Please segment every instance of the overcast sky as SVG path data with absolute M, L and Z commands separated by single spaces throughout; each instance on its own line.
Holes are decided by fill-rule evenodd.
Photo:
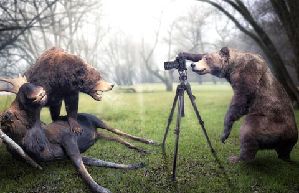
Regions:
M 169 26 L 175 19 L 181 16 L 187 15 L 188 11 L 193 7 L 197 7 L 200 13 L 201 9 L 212 8 L 205 3 L 199 2 L 195 0 L 102 0 L 102 12 L 103 16 L 102 19 L 105 26 L 110 27 L 114 31 L 119 31 L 134 39 L 135 41 L 140 42 L 143 37 L 147 43 L 152 43 L 154 40 L 154 35 L 159 23 L 159 19 L 162 18 L 162 24 L 160 30 L 160 43 L 163 37 L 165 37 Z M 207 42 L 210 42 L 218 38 L 212 26 L 205 30 L 205 37 Z M 158 49 L 155 53 L 155 58 L 160 61 L 165 59 L 167 49 L 160 44 L 157 49 Z M 213 23 L 214 21 L 210 22 Z
M 129 0 L 102 0 L 103 8 L 103 18 L 106 24 L 110 25 L 114 29 L 118 29 L 134 36 L 139 37 L 146 36 L 153 33 L 154 29 L 157 28 L 159 19 L 161 16 L 162 11 L 162 25 L 165 26 L 175 18 L 182 15 L 187 12 L 189 8 L 197 2 L 193 0 Z

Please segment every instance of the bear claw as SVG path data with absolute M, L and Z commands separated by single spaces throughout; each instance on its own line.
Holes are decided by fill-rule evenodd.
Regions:
M 228 138 L 228 135 L 224 134 L 221 136 L 221 141 L 224 145 L 226 139 Z

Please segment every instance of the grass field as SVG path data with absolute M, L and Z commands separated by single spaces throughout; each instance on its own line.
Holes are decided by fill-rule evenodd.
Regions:
M 255 162 L 248 164 L 241 163 L 234 165 L 228 163 L 227 157 L 239 153 L 239 140 L 238 136 L 240 123 L 236 123 L 230 137 L 224 145 L 219 141 L 223 128 L 223 119 L 232 95 L 232 91 L 229 85 L 201 85 L 193 84 L 193 94 L 197 97 L 196 102 L 206 126 L 208 133 L 224 167 L 226 175 L 218 166 L 211 154 L 188 99 L 186 100 L 185 112 L 186 116 L 182 119 L 177 174 L 177 183 L 171 181 L 172 158 L 174 142 L 173 123 L 167 142 L 167 157 L 163 158 L 161 148 L 157 146 L 153 146 L 133 143 L 153 152 L 148 155 L 141 155 L 134 151 L 114 142 L 99 141 L 84 154 L 105 160 L 124 163 L 146 162 L 147 166 L 139 170 L 129 171 L 92 167 L 88 167 L 90 174 L 98 183 L 116 193 L 180 193 L 223 192 L 234 193 L 240 192 L 291 193 L 299 192 L 299 148 L 297 144 L 291 154 L 293 163 L 284 162 L 278 159 L 275 151 L 259 151 Z M 125 93 L 114 91 L 104 94 L 103 102 L 95 102 L 90 96 L 80 95 L 79 111 L 91 113 L 100 117 L 110 125 L 132 134 L 148 138 L 161 142 L 174 95 L 174 92 L 164 92 L 162 85 L 140 85 L 136 87 L 138 93 Z M 14 160 L 2 144 L 0 150 L 0 193 L 17 192 L 21 193 L 30 192 L 70 192 L 74 193 L 89 192 L 89 190 L 68 160 L 49 163 L 41 163 L 44 169 L 41 171 L 31 168 L 27 164 Z M 1 111 L 12 101 L 3 95 L 0 99 L 0 107 Z M 50 122 L 48 110 L 44 109 L 42 113 L 43 121 Z M 296 111 L 297 124 L 299 120 L 299 111 Z

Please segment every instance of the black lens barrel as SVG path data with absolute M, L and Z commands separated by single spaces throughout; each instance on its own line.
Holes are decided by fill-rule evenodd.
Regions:
M 176 70 L 179 66 L 179 64 L 175 61 L 173 62 L 164 62 L 164 69 L 166 70 L 170 70 L 176 68 Z

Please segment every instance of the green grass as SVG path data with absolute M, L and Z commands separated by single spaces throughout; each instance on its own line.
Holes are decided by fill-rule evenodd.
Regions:
M 160 147 L 134 143 L 151 151 L 150 155 L 141 155 L 117 143 L 104 141 L 99 141 L 84 154 L 105 160 L 124 163 L 146 162 L 147 166 L 139 170 L 129 171 L 92 167 L 88 167 L 90 174 L 98 183 L 114 192 L 129 193 L 175 193 L 220 192 L 272 192 L 299 192 L 299 148 L 297 144 L 292 152 L 291 157 L 294 163 L 284 162 L 278 159 L 275 151 L 259 151 L 255 161 L 250 164 L 241 163 L 234 165 L 228 163 L 227 156 L 239 154 L 239 140 L 238 136 L 240 123 L 236 123 L 230 137 L 224 145 L 219 140 L 223 127 L 223 119 L 232 95 L 232 91 L 229 85 L 202 85 L 192 84 L 193 94 L 197 97 L 196 102 L 206 126 L 210 138 L 225 169 L 226 175 L 220 169 L 212 156 L 192 110 L 189 100 L 186 100 L 185 112 L 186 116 L 182 119 L 176 184 L 171 181 L 172 158 L 174 144 L 173 123 L 167 141 L 167 157 L 163 158 Z M 86 112 L 94 114 L 100 117 L 110 125 L 119 128 L 129 133 L 148 138 L 161 142 L 174 95 L 174 92 L 165 92 L 162 85 L 136 85 L 137 93 L 123 93 L 115 91 L 104 94 L 103 102 L 95 102 L 90 96 L 80 95 L 80 112 Z M 14 160 L 2 144 L 0 150 L 0 192 L 75 192 L 89 192 L 89 190 L 75 170 L 70 161 L 66 160 L 49 163 L 41 163 L 44 169 L 41 171 L 31 168 L 27 164 Z M 12 98 L 0 97 L 0 104 L 1 110 L 11 102 Z M 46 123 L 50 121 L 48 110 L 44 109 L 42 113 L 42 118 Z M 296 117 L 299 122 L 299 111 L 296 111 Z

